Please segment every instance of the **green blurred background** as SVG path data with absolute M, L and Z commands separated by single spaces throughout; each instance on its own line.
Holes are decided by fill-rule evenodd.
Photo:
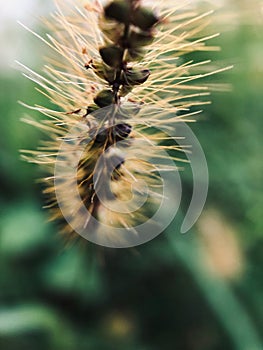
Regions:
M 211 82 L 228 83 L 232 85 L 232 91 L 212 94 L 212 103 L 193 127 L 206 155 L 210 174 L 210 189 L 204 212 L 195 227 L 186 236 L 179 233 L 180 218 L 173 223 L 164 234 L 134 250 L 99 249 L 91 244 L 66 247 L 55 226 L 47 222 L 47 214 L 42 208 L 41 186 L 35 181 L 42 175 L 38 168 L 20 160 L 19 149 L 35 149 L 42 134 L 19 120 L 27 111 L 16 102 L 20 100 L 30 103 L 45 103 L 30 83 L 15 68 L 15 58 L 36 69 L 42 67 L 40 44 L 16 23 L 17 19 L 37 30 L 37 16 L 47 14 L 52 7 L 51 1 L 15 0 L 1 5 L 0 26 L 1 52 L 0 75 L 1 80 L 0 101 L 1 112 L 0 127 L 1 192 L 0 205 L 1 214 L 0 231 L 0 350 L 72 349 L 205 350 L 263 350 L 263 276 L 262 173 L 263 55 L 263 1 L 247 0 L 216 2 L 218 13 L 213 30 L 222 32 L 221 37 L 213 41 L 222 47 L 222 52 L 207 55 L 225 65 L 234 64 L 234 69 L 211 79 Z M 183 207 L 188 204 L 191 194 L 191 174 L 188 168 L 181 175 L 184 184 Z M 31 116 L 37 119 L 41 117 L 32 111 Z

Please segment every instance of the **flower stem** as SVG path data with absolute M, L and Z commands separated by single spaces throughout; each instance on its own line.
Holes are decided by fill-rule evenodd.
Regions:
M 124 60 L 125 55 L 126 51 L 125 43 L 127 42 L 130 30 L 130 25 L 129 23 L 125 25 L 124 32 L 122 39 L 123 44 L 124 43 L 123 47 L 122 56 L 122 61 L 119 68 L 116 72 L 116 76 L 115 80 L 113 84 L 113 90 L 115 103 L 118 104 L 120 103 L 119 89 L 122 84 L 121 77 L 123 71 L 126 66 L 126 62 Z

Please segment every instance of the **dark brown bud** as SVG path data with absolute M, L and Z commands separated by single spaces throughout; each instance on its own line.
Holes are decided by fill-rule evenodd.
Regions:
M 103 89 L 105 90 L 100 91 L 94 99 L 94 101 L 100 108 L 105 107 L 114 103 L 114 95 L 112 91 L 113 90 L 107 89 Z
M 120 141 L 123 140 L 128 137 L 132 130 L 132 126 L 126 123 L 121 123 L 123 124 L 117 124 L 115 127 L 115 137 L 116 141 Z
M 150 30 L 154 25 L 158 23 L 160 19 L 149 9 L 148 9 L 141 7 L 137 7 L 132 14 L 132 18 L 131 20 L 132 24 L 133 24 L 141 29 L 141 30 L 146 31 Z
M 97 61 L 92 63 L 92 67 L 95 74 L 101 78 L 104 79 L 110 83 L 110 84 L 114 82 L 115 78 L 115 70 L 112 68 L 106 65 L 102 62 L 97 62 Z
M 108 66 L 116 68 L 120 67 L 120 66 L 122 62 L 123 55 L 123 51 L 121 48 L 114 45 L 108 45 L 110 46 L 102 47 L 99 51 L 101 56 L 103 60 Z
M 125 81 L 128 85 L 137 85 L 142 84 L 148 79 L 150 75 L 150 71 L 147 69 L 139 70 L 131 68 L 129 69 L 127 69 L 127 70 L 124 77 Z
M 107 140 L 108 136 L 108 132 L 107 128 L 101 128 L 99 129 L 98 129 L 96 133 L 94 142 L 96 143 L 105 144 L 105 143 Z
M 106 18 L 115 20 L 121 23 L 129 23 L 130 19 L 130 12 L 131 10 L 130 5 L 127 1 L 123 1 L 119 0 L 118 1 L 114 1 L 104 7 L 104 14 Z

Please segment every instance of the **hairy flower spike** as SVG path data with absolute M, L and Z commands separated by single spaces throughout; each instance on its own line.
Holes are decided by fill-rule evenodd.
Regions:
M 199 14 L 183 5 L 175 5 L 172 0 L 161 0 L 154 9 L 139 0 L 114 0 L 103 6 L 97 1 L 91 1 L 82 8 L 77 0 L 56 0 L 57 11 L 47 24 L 51 32 L 46 39 L 34 33 L 39 38 L 52 50 L 42 76 L 22 65 L 27 77 L 39 85 L 42 93 L 59 108 L 54 110 L 40 106 L 30 107 L 41 112 L 47 118 L 40 122 L 29 120 L 27 122 L 40 128 L 49 135 L 51 141 L 46 141 L 38 151 L 24 151 L 24 158 L 47 167 L 50 176 L 45 178 L 48 203 L 53 219 L 63 219 L 66 223 L 64 231 L 73 236 L 78 234 L 96 243 L 108 246 L 130 246 L 145 242 L 155 236 L 158 224 L 163 229 L 161 212 L 172 216 L 176 213 L 171 202 L 178 195 L 174 192 L 175 184 L 167 191 L 165 172 L 176 170 L 174 150 L 184 150 L 174 140 L 170 133 L 181 120 L 192 121 L 195 114 L 190 108 L 203 103 L 199 98 L 208 94 L 206 85 L 196 84 L 195 80 L 213 74 L 208 61 L 196 62 L 181 59 L 182 55 L 197 51 L 204 51 L 217 49 L 206 45 L 207 41 L 216 35 L 203 36 L 202 32 L 208 23 L 206 19 L 209 13 Z

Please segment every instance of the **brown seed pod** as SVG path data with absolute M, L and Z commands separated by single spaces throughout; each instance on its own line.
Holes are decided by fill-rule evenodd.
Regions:
M 112 104 L 114 101 L 114 95 L 111 89 L 104 89 L 98 93 L 94 99 L 94 102 L 100 107 L 105 107 Z
M 101 56 L 103 60 L 108 66 L 112 67 L 117 68 L 121 65 L 123 56 L 123 49 L 117 46 L 113 45 L 108 45 L 110 46 L 101 47 L 99 50 Z
M 131 19 L 132 24 L 140 28 L 141 30 L 146 31 L 150 30 L 155 25 L 159 22 L 160 19 L 152 12 L 152 10 L 141 7 L 139 7 L 135 9 L 132 14 Z
M 123 1 L 117 0 L 119 1 L 114 1 L 104 7 L 104 14 L 106 18 L 115 20 L 121 23 L 125 23 L 126 24 L 130 22 L 131 9 L 130 5 L 128 1 Z
M 124 75 L 125 82 L 129 85 L 136 85 L 143 84 L 149 78 L 150 74 L 150 70 L 146 69 L 139 70 L 139 69 L 130 68 L 129 70 L 128 68 Z

